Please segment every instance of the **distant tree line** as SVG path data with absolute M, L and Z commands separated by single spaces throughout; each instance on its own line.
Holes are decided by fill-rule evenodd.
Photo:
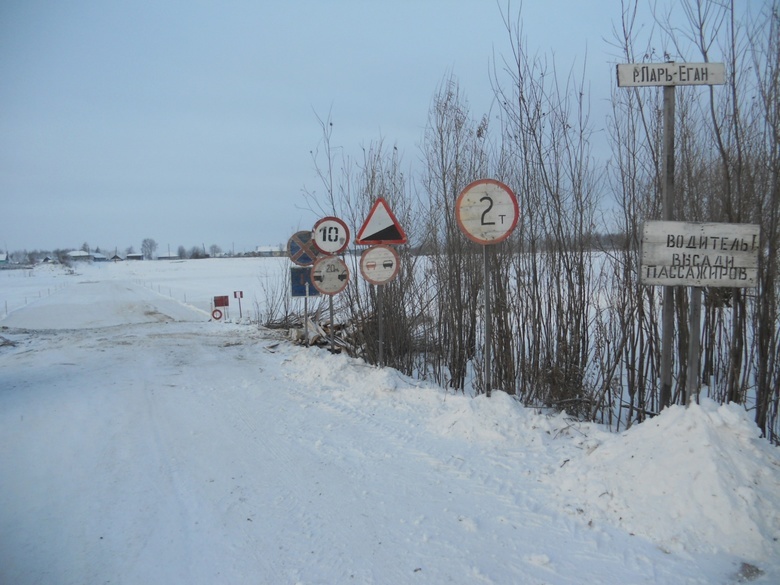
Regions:
M 10 260 L 17 264 L 33 265 L 48 259 L 55 262 L 66 264 L 70 262 L 68 254 L 76 248 L 60 248 L 52 250 L 19 250 L 9 253 Z M 198 259 L 228 256 L 232 254 L 225 254 L 219 245 L 212 244 L 207 251 L 204 244 L 195 245 L 188 249 L 182 245 L 178 246 L 176 257 L 183 259 Z M 129 255 L 135 254 L 135 248 L 131 246 L 124 248 L 121 252 L 116 248 L 91 247 L 88 242 L 85 242 L 77 249 L 89 253 L 102 254 L 110 259 L 115 255 L 121 258 L 125 258 Z M 145 259 L 149 260 L 157 258 L 158 243 L 152 238 L 144 238 L 141 244 L 141 253 Z M 254 252 L 239 254 L 243 256 L 255 256 Z

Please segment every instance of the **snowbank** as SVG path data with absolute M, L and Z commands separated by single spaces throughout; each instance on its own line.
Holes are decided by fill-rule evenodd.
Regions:
M 651 539 L 664 549 L 673 552 L 726 552 L 751 560 L 780 559 L 780 510 L 777 505 L 780 494 L 780 457 L 777 450 L 759 436 L 759 431 L 746 412 L 737 405 L 719 405 L 706 399 L 700 405 L 672 406 L 657 417 L 618 435 L 608 436 L 581 458 L 570 462 L 557 472 L 553 480 L 572 508 L 584 516 L 616 523 L 628 531 Z

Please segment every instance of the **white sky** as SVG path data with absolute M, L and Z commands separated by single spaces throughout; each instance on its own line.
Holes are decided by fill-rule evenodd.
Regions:
M 203 244 L 241 252 L 263 245 L 284 244 L 297 229 L 309 229 L 319 217 L 304 208 L 303 189 L 320 190 L 310 153 L 319 144 L 321 132 L 317 118 L 330 116 L 334 125 L 333 143 L 351 154 L 379 138 L 400 149 L 405 164 L 415 166 L 431 100 L 444 77 L 455 75 L 476 119 L 491 108 L 490 64 L 493 56 L 508 55 L 511 47 L 495 0 L 291 1 L 74 1 L 12 0 L 0 3 L 0 246 L 10 250 L 79 247 L 85 242 L 109 250 L 139 247 L 145 237 L 155 238 L 161 251 Z M 613 21 L 620 20 L 620 2 L 526 0 L 521 10 L 530 51 L 555 54 L 559 67 L 567 70 L 576 57 L 580 67 L 587 49 L 594 112 L 603 105 L 614 82 L 614 50 L 607 44 Z M 515 18 L 521 4 L 514 1 L 511 11 Z

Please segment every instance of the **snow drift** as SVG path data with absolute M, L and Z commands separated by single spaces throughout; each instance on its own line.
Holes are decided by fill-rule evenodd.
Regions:
M 276 334 L 253 325 L 209 321 L 207 295 L 243 288 L 251 299 L 251 274 L 263 271 L 262 261 L 178 262 L 166 273 L 165 262 L 81 267 L 74 275 L 50 269 L 0 274 L 0 294 L 13 309 L 0 324 L 0 583 L 254 584 L 369 583 L 696 584 L 780 581 L 780 459 L 739 406 L 711 404 L 669 408 L 653 420 L 614 435 L 600 427 L 526 409 L 501 391 L 489 398 L 462 395 L 324 350 L 295 347 Z

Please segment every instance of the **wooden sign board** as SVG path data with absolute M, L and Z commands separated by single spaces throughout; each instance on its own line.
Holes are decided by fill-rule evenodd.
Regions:
M 680 85 L 725 85 L 725 65 L 721 63 L 639 63 L 635 64 L 617 64 L 617 87 L 675 86 Z
M 647 285 L 732 287 L 749 288 L 756 287 L 758 283 L 758 255 L 760 248 L 760 226 L 751 224 L 697 223 L 666 221 L 647 221 L 643 227 L 640 267 L 640 282 Z

